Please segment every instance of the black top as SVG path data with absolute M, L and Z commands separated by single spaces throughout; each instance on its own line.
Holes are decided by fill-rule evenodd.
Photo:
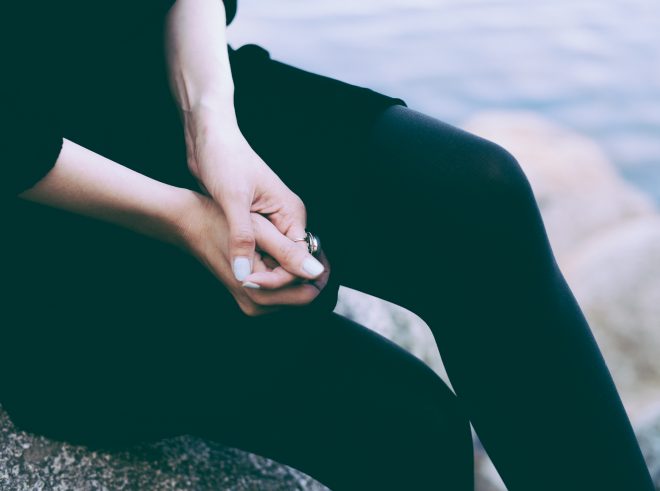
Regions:
M 1 43 L 3 47 L 2 94 L 4 99 L 3 116 L 6 123 L 0 135 L 3 157 L 0 197 L 8 199 L 33 186 L 55 165 L 63 140 L 67 101 L 83 102 L 87 98 L 92 106 L 110 90 L 133 92 L 135 87 L 163 87 L 162 83 L 154 84 L 153 76 L 166 78 L 163 39 L 164 17 L 175 0 L 159 0 L 98 2 L 86 0 L 69 0 L 62 2 L 41 2 L 37 8 L 30 2 L 10 2 L 10 6 L 4 7 Z M 227 25 L 235 18 L 237 5 L 235 0 L 224 0 Z

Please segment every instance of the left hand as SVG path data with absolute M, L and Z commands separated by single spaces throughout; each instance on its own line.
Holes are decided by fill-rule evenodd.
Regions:
M 229 227 L 229 248 L 231 264 L 236 278 L 241 281 L 254 271 L 255 236 L 250 213 L 257 212 L 268 218 L 281 234 L 291 239 L 305 236 L 306 220 L 306 208 L 300 197 L 288 188 L 252 148 L 240 131 L 236 122 L 227 123 L 225 119 L 214 118 L 213 113 L 201 115 L 198 111 L 185 126 L 188 166 L 203 188 L 223 208 Z M 261 271 L 259 278 L 262 285 L 268 288 L 279 288 L 302 278 L 312 280 L 317 278 L 325 271 L 325 267 L 307 251 L 305 243 L 300 242 L 291 247 L 284 247 L 272 256 L 282 267 L 267 273 Z
M 170 227 L 175 232 L 177 245 L 197 259 L 223 284 L 236 301 L 240 309 L 248 316 L 258 316 L 278 310 L 285 306 L 302 306 L 313 302 L 327 284 L 330 272 L 329 262 L 321 252 L 319 258 L 327 269 L 315 280 L 298 279 L 285 287 L 272 289 L 266 282 L 263 287 L 252 281 L 237 282 L 234 276 L 229 262 L 228 227 L 226 217 L 221 207 L 210 197 L 190 191 Z M 303 252 L 300 247 L 281 234 L 269 220 L 258 213 L 251 213 L 250 218 L 253 224 L 257 246 L 254 258 L 254 277 L 264 276 L 279 279 L 284 271 L 272 256 L 284 249 L 291 248 L 291 254 L 299 254 Z

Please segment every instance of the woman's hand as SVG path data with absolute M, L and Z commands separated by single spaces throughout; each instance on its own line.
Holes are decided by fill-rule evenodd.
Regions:
M 228 220 L 221 206 L 210 198 L 198 193 L 191 193 L 191 202 L 182 212 L 178 227 L 181 245 L 211 271 L 225 286 L 234 297 L 242 311 L 249 316 L 257 316 L 277 310 L 286 305 L 299 306 L 311 303 L 326 285 L 330 274 L 329 263 L 322 251 L 318 257 L 326 270 L 313 281 L 297 278 L 290 279 L 290 275 L 273 257 L 282 256 L 289 259 L 294 263 L 300 263 L 308 254 L 305 243 L 294 242 L 280 233 L 272 222 L 258 213 L 250 213 L 248 217 L 254 235 L 256 246 L 253 263 L 255 278 L 259 278 L 261 285 L 255 283 L 238 281 L 233 273 L 230 263 L 230 241 Z M 289 284 L 283 287 L 274 286 L 282 281 Z
M 268 219 L 281 235 L 278 241 L 283 244 L 294 238 L 305 237 L 306 211 L 304 203 L 266 164 L 252 148 L 239 130 L 237 124 L 225 124 L 223 119 L 214 117 L 212 110 L 197 108 L 187 122 L 185 135 L 188 152 L 188 165 L 191 172 L 210 196 L 222 207 L 228 223 L 229 237 L 228 249 L 236 279 L 243 280 L 252 272 L 257 272 L 254 264 L 255 236 L 253 212 L 259 213 Z M 279 288 L 299 278 L 313 279 L 323 272 L 324 266 L 304 249 L 303 254 L 297 253 L 291 257 L 281 251 L 277 258 L 283 268 L 270 275 L 264 274 L 259 276 L 262 283 L 271 288 Z
M 227 47 L 225 11 L 221 3 L 214 0 L 177 0 L 166 16 L 165 44 L 170 86 L 182 118 L 187 149 L 189 169 L 204 189 L 225 211 L 229 228 L 228 253 L 236 279 L 241 280 L 255 270 L 255 232 L 252 227 L 251 212 L 259 212 L 268 218 L 282 234 L 290 238 L 304 237 L 306 222 L 305 208 L 299 197 L 286 186 L 252 149 L 239 130 L 234 107 L 234 87 Z M 281 254 L 277 259 L 289 274 L 280 273 L 268 277 L 271 286 L 281 286 L 299 277 L 310 279 L 318 277 L 323 271 L 323 265 L 308 253 L 291 257 Z

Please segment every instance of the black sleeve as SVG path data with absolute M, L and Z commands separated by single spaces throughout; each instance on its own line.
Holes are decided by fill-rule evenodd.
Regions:
M 3 155 L 3 163 L 1 172 L 2 185 L 0 189 L 3 198 L 18 194 L 34 185 L 47 174 L 54 165 L 61 150 L 63 139 L 57 116 L 50 108 L 51 104 L 45 99 L 47 92 L 39 93 L 39 88 L 30 82 L 20 80 L 16 83 L 10 82 L 4 87 L 3 94 L 6 101 L 4 116 L 6 124 L 2 134 L 0 145 Z
M 15 4 L 26 4 L 30 2 L 11 2 L 7 8 L 3 7 L 3 30 L 1 39 L 3 59 L 3 72 L 0 82 L 1 93 L 3 98 L 3 128 L 0 132 L 0 142 L 2 165 L 0 169 L 0 198 L 18 194 L 34 185 L 54 166 L 62 146 L 62 134 L 53 101 L 55 97 L 50 80 L 60 75 L 51 71 L 53 57 L 57 49 L 56 44 L 48 35 L 51 30 L 46 28 L 45 17 L 38 17 L 24 5 L 20 7 Z
M 224 4 L 226 15 L 226 24 L 229 25 L 235 17 L 237 10 L 237 0 L 224 0 Z
M 52 169 L 60 153 L 64 135 L 59 113 L 67 108 L 58 106 L 62 88 L 67 82 L 66 77 L 76 77 L 76 69 L 85 69 L 80 47 L 97 41 L 93 33 L 98 31 L 98 39 L 115 35 L 121 36 L 122 29 L 130 30 L 153 21 L 159 22 L 176 0 L 146 1 L 134 2 L 127 0 L 118 0 L 112 4 L 82 0 L 65 0 L 61 2 L 41 2 L 36 9 L 31 2 L 10 2 L 3 10 L 4 25 L 0 42 L 4 67 L 0 82 L 0 88 L 4 101 L 3 108 L 4 128 L 0 132 L 0 146 L 2 150 L 0 174 L 0 199 L 15 196 L 34 185 Z M 231 22 L 236 13 L 236 0 L 224 0 L 227 22 Z M 94 46 L 88 49 L 94 53 Z
M 226 16 L 226 25 L 228 26 L 232 21 L 236 15 L 237 9 L 237 0 L 216 0 L 223 2 Z M 175 3 L 175 0 L 163 0 L 165 8 L 168 9 Z

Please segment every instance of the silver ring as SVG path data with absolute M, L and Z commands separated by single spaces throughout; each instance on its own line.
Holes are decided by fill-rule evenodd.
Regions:
M 321 249 L 321 243 L 320 238 L 316 235 L 306 230 L 306 237 L 302 238 L 291 239 L 295 242 L 299 241 L 303 241 L 307 242 L 308 250 L 312 255 L 316 255 Z

